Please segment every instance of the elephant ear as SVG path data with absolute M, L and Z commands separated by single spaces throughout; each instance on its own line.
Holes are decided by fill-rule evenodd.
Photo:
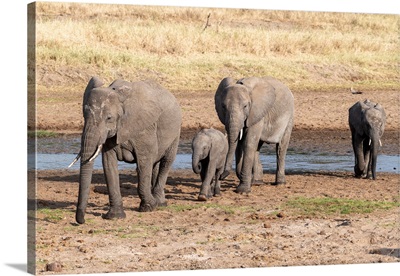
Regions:
M 229 86 L 235 83 L 234 79 L 230 77 L 225 77 L 220 83 L 216 91 L 214 99 L 215 101 L 215 108 L 217 112 L 217 114 L 221 122 L 225 125 L 225 115 L 224 111 L 222 107 L 222 103 L 226 95 L 226 91 L 225 89 Z
M 251 105 L 248 117 L 246 121 L 246 126 L 250 127 L 260 121 L 274 105 L 276 97 L 275 88 L 265 79 L 252 77 L 250 78 L 245 78 L 238 81 L 238 83 L 244 85 L 248 88 L 251 101 Z
M 83 100 L 83 106 L 82 104 L 83 111 L 82 111 L 84 114 L 84 109 L 90 94 L 93 89 L 96 88 L 103 86 L 103 84 L 104 84 L 102 80 L 96 76 L 93 76 L 89 81 L 84 93 Z
M 120 144 L 130 139 L 134 136 L 147 129 L 153 127 L 158 120 L 163 110 L 159 103 L 163 103 L 162 95 L 162 91 L 156 90 L 145 82 L 139 82 L 128 85 L 125 82 L 122 86 L 115 89 L 121 102 L 123 112 L 120 118 L 119 123 L 117 137 L 117 143 Z

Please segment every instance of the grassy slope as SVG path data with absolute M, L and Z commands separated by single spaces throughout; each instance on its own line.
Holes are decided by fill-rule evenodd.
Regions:
M 398 17 L 391 15 L 298 12 L 232 9 L 184 8 L 168 7 L 150 7 L 127 5 L 113 5 L 62 3 L 39 3 L 37 10 L 37 73 L 39 97 L 53 93 L 65 93 L 61 100 L 80 101 L 82 91 L 91 75 L 99 75 L 108 83 L 117 77 L 132 80 L 147 78 L 155 79 L 170 90 L 215 90 L 220 80 L 225 76 L 240 77 L 254 75 L 272 75 L 284 81 L 293 90 L 299 91 L 312 90 L 328 90 L 354 87 L 365 90 L 392 90 L 398 87 L 398 32 Z M 209 14 L 209 25 L 204 29 Z

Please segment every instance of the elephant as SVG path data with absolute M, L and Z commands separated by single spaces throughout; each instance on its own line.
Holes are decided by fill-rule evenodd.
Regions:
M 123 80 L 116 80 L 107 87 L 102 87 L 104 82 L 95 76 L 88 83 L 83 96 L 83 110 L 84 124 L 81 139 L 81 150 L 71 165 L 80 159 L 79 191 L 76 215 L 76 220 L 79 224 L 83 224 L 89 195 L 89 187 L 91 183 L 94 159 L 101 153 L 104 173 L 109 195 L 109 211 L 103 215 L 103 219 L 125 218 L 119 182 L 118 161 L 137 164 L 138 184 L 137 188 L 140 201 L 139 212 L 153 211 L 157 207 L 166 205 L 164 188 L 168 175 L 176 156 L 180 134 L 182 118 L 180 107 L 175 97 L 168 91 L 156 82 L 147 80 L 143 81 L 131 82 Z
M 372 179 L 376 180 L 376 169 L 378 150 L 381 145 L 381 138 L 384 132 L 386 120 L 386 115 L 384 109 L 380 104 L 372 102 L 368 99 L 364 101 L 359 101 L 349 108 L 348 120 L 352 138 L 352 145 L 355 157 L 355 165 L 354 167 L 355 177 L 361 178 L 362 177 L 371 178 L 371 171 L 372 173 Z
M 225 166 L 226 155 L 228 151 L 228 144 L 227 137 L 221 131 L 211 128 L 209 129 L 202 129 L 196 134 L 192 141 L 192 167 L 195 174 L 200 174 L 202 183 L 198 199 L 200 201 L 206 201 L 213 196 L 220 196 L 220 182 L 219 178 L 223 171 Z
M 237 193 L 251 193 L 251 184 L 255 182 L 261 173 L 262 180 L 262 168 L 259 156 L 259 152 L 263 143 L 276 144 L 276 154 L 277 166 L 274 185 L 283 184 L 286 182 L 285 177 L 285 159 L 293 126 L 294 108 L 294 98 L 292 93 L 288 87 L 278 80 L 272 77 L 249 77 L 240 79 L 237 81 L 230 77 L 226 77 L 220 83 L 215 94 L 215 107 L 219 119 L 224 125 L 228 135 L 229 150 L 226 159 L 225 169 L 220 178 L 224 179 L 232 168 L 233 159 L 235 153 L 236 165 L 236 173 L 240 181 L 236 189 Z

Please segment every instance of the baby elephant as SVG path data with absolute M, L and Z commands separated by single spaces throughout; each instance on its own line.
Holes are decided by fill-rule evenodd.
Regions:
M 372 179 L 376 179 L 376 167 L 378 151 L 379 146 L 381 146 L 381 138 L 384 131 L 386 119 L 385 111 L 381 105 L 370 101 L 368 100 L 356 102 L 349 110 L 349 124 L 352 136 L 352 143 L 355 156 L 355 162 L 354 171 L 356 177 L 362 177 L 371 178 L 371 171 L 372 173 Z
M 224 169 L 226 157 L 228 150 L 228 142 L 226 136 L 218 130 L 212 128 L 210 129 L 203 129 L 196 134 L 192 141 L 192 165 L 193 171 L 201 176 L 202 183 L 198 200 L 205 201 L 213 196 L 220 196 L 220 184 L 219 179 Z

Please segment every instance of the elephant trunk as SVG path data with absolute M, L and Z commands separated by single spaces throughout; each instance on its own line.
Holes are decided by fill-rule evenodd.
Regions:
M 243 132 L 243 128 L 237 127 L 233 125 L 227 129 L 228 135 L 228 146 L 229 144 L 228 152 L 226 157 L 225 168 L 220 178 L 221 180 L 227 177 L 232 169 L 234 156 L 238 143 L 239 139 L 242 139 Z
M 79 224 L 83 224 L 85 221 L 84 217 L 88 201 L 89 194 L 92 177 L 93 168 L 94 160 L 101 151 L 102 146 L 98 144 L 98 140 L 91 130 L 91 129 L 85 127 L 82 135 L 81 150 L 80 154 L 81 160 L 80 166 L 79 187 L 79 191 L 77 207 L 76 214 L 76 220 Z
M 80 170 L 79 183 L 79 191 L 77 208 L 76 213 L 76 221 L 80 224 L 86 223 L 84 218 L 88 201 L 90 186 L 92 178 L 93 166 L 94 162 L 92 160 L 91 162 L 87 162 L 85 163 L 81 162 Z
M 199 174 L 200 174 L 202 167 L 200 160 L 200 155 L 196 152 L 193 153 L 192 162 L 192 166 L 194 173 Z

